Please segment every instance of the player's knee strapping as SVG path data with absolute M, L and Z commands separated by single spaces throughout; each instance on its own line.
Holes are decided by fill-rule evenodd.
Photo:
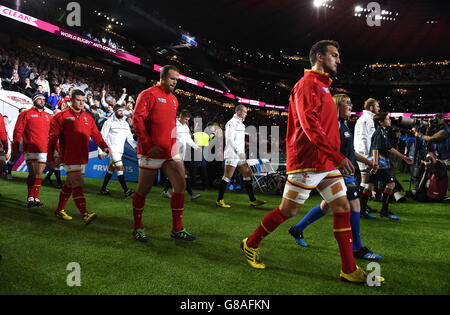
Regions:
M 298 204 L 304 204 L 305 202 L 309 197 L 311 190 L 315 189 L 315 187 L 310 187 L 294 182 L 289 179 L 287 179 L 284 192 L 283 194 L 283 198 L 290 200 Z
M 337 199 L 341 197 L 346 196 L 346 193 L 347 189 L 344 181 L 341 177 L 341 179 L 337 181 L 332 183 L 323 189 L 319 192 L 322 197 L 328 204 Z

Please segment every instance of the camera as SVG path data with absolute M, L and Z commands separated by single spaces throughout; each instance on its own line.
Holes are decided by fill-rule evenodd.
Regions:
M 400 116 L 398 125 L 401 127 L 406 128 L 410 128 L 414 127 L 420 132 L 424 134 L 431 135 L 432 135 L 437 132 L 440 128 L 440 124 L 439 119 L 438 117 L 433 118 L 430 122 L 422 120 L 419 120 L 408 117 L 401 117 Z
M 409 117 L 401 117 L 400 116 L 398 125 L 401 127 L 405 128 L 409 128 L 407 129 L 414 127 L 420 132 L 425 133 L 427 129 L 430 125 L 428 121 L 414 119 Z

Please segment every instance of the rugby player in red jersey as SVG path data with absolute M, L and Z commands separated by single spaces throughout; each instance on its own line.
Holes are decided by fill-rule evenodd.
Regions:
M 306 70 L 303 78 L 299 80 L 292 90 L 289 102 L 289 107 L 287 133 L 287 170 L 288 178 L 280 205 L 265 216 L 256 230 L 241 242 L 241 248 L 249 264 L 254 268 L 263 269 L 266 265 L 259 261 L 258 249 L 262 239 L 274 231 L 277 227 L 288 219 L 296 215 L 308 198 L 311 190 L 316 189 L 328 204 L 333 214 L 333 227 L 334 235 L 339 247 L 342 265 L 340 275 L 341 279 L 347 281 L 365 283 L 367 275 L 362 269 L 355 264 L 352 247 L 352 233 L 350 223 L 350 206 L 346 196 L 346 187 L 341 173 L 350 175 L 354 170 L 352 163 L 340 151 L 340 137 L 336 106 L 332 98 L 329 88 L 331 83 L 330 74 L 337 74 L 337 68 L 340 63 L 339 45 L 336 41 L 325 40 L 318 42 L 312 46 L 309 57 L 312 69 Z
M 23 151 L 29 173 L 27 178 L 28 194 L 27 207 L 39 206 L 43 205 L 39 199 L 39 194 L 42 181 L 42 174 L 46 164 L 47 156 L 47 148 L 50 125 L 51 115 L 45 112 L 45 96 L 40 93 L 35 93 L 32 98 L 33 102 L 33 107 L 20 113 L 16 122 L 13 135 L 12 156 L 20 156 L 19 145 L 22 137 L 23 139 Z
M 64 167 L 67 176 L 64 184 L 60 192 L 59 201 L 55 215 L 59 218 L 65 220 L 73 219 L 65 212 L 65 206 L 71 195 L 78 209 L 86 226 L 96 218 L 96 213 L 88 213 L 86 207 L 86 201 L 83 192 L 83 174 L 89 159 L 89 141 L 90 137 L 109 157 L 110 149 L 103 139 L 92 116 L 84 111 L 85 95 L 81 90 L 73 90 L 71 97 L 71 106 L 55 115 L 51 121 L 50 132 L 48 147 L 48 164 L 51 165 L 55 162 L 54 154 L 58 139 L 59 141 L 61 155 L 60 160 Z
M 134 223 L 133 237 L 139 242 L 148 242 L 149 238 L 145 233 L 142 220 L 142 216 L 145 205 L 145 198 L 150 191 L 157 174 L 157 170 L 161 169 L 165 173 L 172 185 L 173 191 L 171 198 L 172 220 L 171 238 L 187 241 L 194 241 L 198 238 L 187 232 L 182 223 L 182 216 L 184 208 L 185 176 L 185 171 L 183 163 L 176 150 L 176 117 L 178 105 L 178 101 L 173 93 L 179 77 L 179 70 L 174 66 L 168 65 L 161 68 L 160 82 L 156 85 L 141 92 L 138 96 L 133 116 L 133 126 L 138 139 L 139 178 L 137 188 L 132 200 Z

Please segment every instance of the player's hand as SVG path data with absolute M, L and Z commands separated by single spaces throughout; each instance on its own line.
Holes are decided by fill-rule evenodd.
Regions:
M 106 154 L 107 157 L 110 157 L 110 148 L 108 147 L 106 148 L 104 149 L 106 150 L 103 150 Z
M 155 145 L 148 151 L 148 155 L 153 158 L 159 158 L 161 154 L 162 148 L 156 145 Z
M 98 154 L 98 157 L 101 161 L 103 159 L 104 155 L 105 154 Z
M 337 169 L 343 174 L 353 174 L 355 170 L 354 167 L 351 162 L 348 158 L 345 158 L 338 166 L 337 164 Z
M 7 159 L 8 161 L 11 156 L 11 153 L 6 153 L 5 157 L 6 161 Z
M 245 153 L 239 153 L 238 155 L 241 160 L 245 160 L 246 158 L 246 157 Z
M 370 173 L 371 174 L 373 175 L 377 173 L 379 166 L 378 168 L 378 164 L 374 164 L 374 165 L 371 170 Z
M 196 151 L 200 151 L 201 153 L 202 149 L 201 146 L 200 148 L 199 146 L 196 150 Z
M 413 164 L 413 161 L 410 157 L 404 156 L 404 158 L 402 158 L 406 163 L 410 165 Z

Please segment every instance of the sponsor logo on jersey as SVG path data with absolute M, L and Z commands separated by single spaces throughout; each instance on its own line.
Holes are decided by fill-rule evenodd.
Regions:
M 328 88 L 324 87 L 322 87 L 323 92 L 326 93 L 330 93 Z
M 165 103 L 167 103 L 166 99 L 162 98 L 158 98 L 158 102 Z
M 37 114 L 34 114 L 30 115 L 30 117 L 38 117 L 38 115 Z
M 75 118 L 76 117 L 66 117 L 65 120 L 73 120 L 74 122 Z

